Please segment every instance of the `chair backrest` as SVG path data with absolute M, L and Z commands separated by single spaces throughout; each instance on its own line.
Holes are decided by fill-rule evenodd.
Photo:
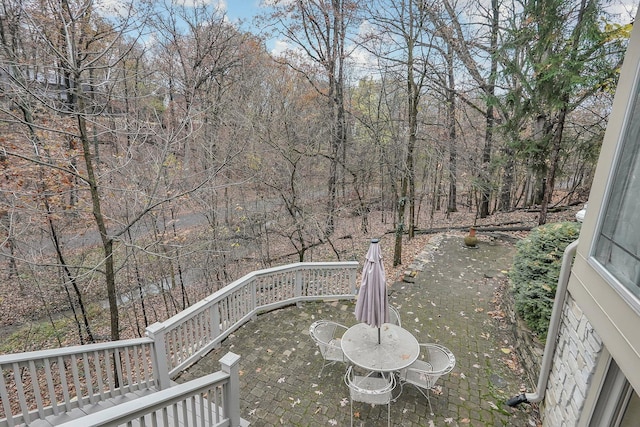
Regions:
M 310 335 L 319 347 L 319 348 L 322 355 L 324 358 L 329 350 L 331 340 L 335 338 L 336 329 L 341 325 L 335 322 L 324 320 L 320 320 L 312 323 L 309 330 Z
M 320 341 L 322 343 L 329 343 L 333 338 L 337 325 L 333 322 L 322 320 L 318 320 L 320 321 L 313 322 L 311 326 L 309 331 L 311 336 L 316 342 Z
M 431 371 L 425 374 L 429 387 L 433 387 L 441 376 L 449 373 L 455 366 L 456 360 L 452 352 L 447 348 L 438 344 L 428 343 L 430 344 L 421 344 L 421 347 L 424 351 L 424 362 L 428 363 L 431 367 Z
M 452 352 L 447 348 L 438 344 L 428 343 L 430 344 L 421 344 L 421 347 L 424 351 L 424 361 L 429 363 L 432 367 L 433 371 L 433 375 L 443 375 L 448 373 L 455 367 L 456 359 Z
M 356 401 L 373 404 L 389 404 L 392 398 L 392 392 L 396 384 L 396 380 L 394 375 L 383 376 L 379 377 L 371 375 L 375 372 L 370 372 L 365 375 L 358 375 L 353 371 L 353 366 L 349 366 L 344 377 L 345 384 L 349 387 L 351 400 Z
M 420 344 L 421 349 L 421 358 L 405 369 L 401 370 L 400 375 L 402 381 L 407 382 L 429 389 L 434 386 L 440 377 L 450 372 L 455 366 L 455 356 L 444 346 L 437 344 L 427 343 L 429 344 Z
M 398 311 L 395 307 L 389 305 L 388 307 L 389 317 L 389 323 L 401 326 L 401 320 L 400 315 Z

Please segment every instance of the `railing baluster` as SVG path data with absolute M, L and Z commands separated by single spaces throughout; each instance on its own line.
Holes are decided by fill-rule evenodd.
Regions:
M 70 360 L 71 369 L 73 378 L 73 383 L 74 383 L 78 406 L 81 408 L 84 406 L 84 402 L 82 389 L 79 378 L 78 363 L 76 355 L 72 353 Z
M 217 424 L 221 422 L 221 418 L 222 414 L 221 413 L 222 403 L 220 399 L 219 387 L 213 387 L 207 392 L 210 397 L 210 402 L 211 408 L 214 412 L 215 418 L 212 419 L 213 423 Z
M 2 403 L 4 414 L 7 420 L 8 427 L 14 427 L 15 423 L 14 422 L 14 417 L 11 410 L 9 395 L 4 378 L 4 369 L 0 365 L 0 399 Z
M 13 363 L 12 366 L 13 371 L 16 390 L 23 416 L 26 423 L 30 422 L 29 412 L 29 408 L 26 401 L 22 378 L 20 370 L 21 369 L 18 363 Z
M 169 424 L 168 412 L 167 407 L 163 407 L 161 411 L 163 426 L 168 426 Z
M 189 350 L 187 358 L 196 353 L 197 351 L 196 328 L 197 330 L 197 318 L 195 315 L 190 321 L 188 327 L 187 333 L 188 341 L 188 346 Z
M 196 354 L 202 350 L 206 341 L 206 336 L 207 336 L 205 332 L 206 328 L 206 312 L 202 312 L 197 315 L 195 337 L 196 343 L 196 347 L 197 351 L 193 354 Z
M 43 407 L 44 409 L 43 401 L 38 378 L 37 369 L 33 360 L 30 360 L 28 364 L 30 373 L 32 389 L 34 394 L 34 396 L 36 403 L 36 407 L 38 411 L 39 418 L 44 418 L 44 414 Z
M 178 355 L 178 359 L 176 361 L 176 366 L 184 360 L 184 347 L 183 343 L 184 323 L 176 329 L 176 338 L 174 342 L 175 351 Z
M 97 402 L 96 396 L 93 389 L 93 379 L 94 375 L 92 373 L 90 366 L 89 354 L 87 352 L 83 352 L 82 355 L 83 362 L 85 383 L 88 397 L 89 397 L 89 402 L 93 404 Z
M 123 389 L 123 382 L 122 363 L 120 349 L 114 349 L 113 356 L 113 362 L 115 366 L 115 376 L 116 382 L 115 387 L 117 388 L 113 391 L 117 391 L 117 394 L 120 395 L 124 394 Z
M 48 358 L 44 358 L 43 361 L 45 373 L 45 378 L 46 382 L 50 400 L 50 404 L 54 415 L 59 415 L 59 411 L 56 393 L 53 378 L 51 367 L 51 360 Z
M 153 357 L 151 349 L 149 345 L 145 344 L 141 346 L 140 353 L 140 361 L 139 359 L 140 366 L 140 382 L 144 383 L 144 388 L 149 388 L 153 385 L 150 377 L 149 366 L 149 358 Z
M 66 365 L 63 357 L 59 356 L 57 359 L 57 368 L 59 376 L 60 383 L 63 394 L 63 399 L 65 407 L 67 412 L 72 410 L 71 402 L 71 398 L 69 393 L 69 389 L 67 381 L 66 370 Z
M 130 348 L 132 369 L 133 378 L 135 387 L 134 386 L 134 390 L 139 390 L 145 386 L 145 383 L 142 370 L 142 362 L 141 358 L 144 356 L 141 353 L 142 349 L 137 346 L 131 346 Z
M 132 386 L 134 382 L 134 379 L 131 367 L 129 347 L 124 347 L 123 352 L 124 359 L 125 369 L 124 377 L 125 381 L 123 389 L 129 392 L 133 391 Z
M 94 372 L 97 379 L 97 384 L 98 392 L 100 396 L 100 401 L 105 399 L 104 389 L 103 374 L 101 367 L 100 359 L 100 355 L 97 350 L 93 352 L 93 358 Z
M 105 367 L 105 371 L 107 376 L 107 387 L 108 385 L 107 392 L 109 397 L 114 397 L 115 393 L 114 391 L 116 387 L 115 379 L 113 374 L 115 370 L 115 361 L 114 356 L 112 356 L 113 352 L 110 350 L 104 350 L 103 362 Z

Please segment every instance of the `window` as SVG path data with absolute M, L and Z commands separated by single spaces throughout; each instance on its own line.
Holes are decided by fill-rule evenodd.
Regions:
M 615 427 L 636 427 L 640 414 L 640 399 L 638 395 L 626 379 L 613 359 L 611 359 L 609 368 L 602 386 L 597 403 L 589 424 L 590 427 L 600 427 L 604 426 Z
M 602 225 L 595 246 L 594 257 L 631 295 L 635 296 L 637 309 L 637 301 L 640 296 L 640 222 L 638 218 L 640 211 L 640 98 L 637 87 L 634 102 L 628 120 L 617 162 L 608 194 L 610 195 L 604 206 Z

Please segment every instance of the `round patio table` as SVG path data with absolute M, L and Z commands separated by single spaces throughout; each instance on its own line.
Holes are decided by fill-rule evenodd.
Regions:
M 418 357 L 420 350 L 419 342 L 410 332 L 396 325 L 386 323 L 381 326 L 380 335 L 380 344 L 378 344 L 378 328 L 370 326 L 364 323 L 359 323 L 348 329 L 342 336 L 341 345 L 344 355 L 354 364 L 371 371 L 390 372 L 405 368 L 412 364 Z

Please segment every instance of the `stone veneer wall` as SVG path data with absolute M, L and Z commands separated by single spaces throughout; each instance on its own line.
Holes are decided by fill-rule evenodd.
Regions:
M 537 336 L 529 329 L 524 321 L 516 314 L 513 294 L 510 292 L 504 292 L 503 307 L 511 325 L 515 340 L 515 350 L 524 373 L 528 379 L 527 392 L 532 392 L 537 385 L 544 349 L 544 344 L 538 340 Z
M 601 339 L 590 324 L 580 308 L 569 294 L 566 299 L 554 358 L 545 396 L 544 403 L 541 408 L 541 417 L 544 426 L 572 426 L 577 424 L 594 371 L 603 346 Z

